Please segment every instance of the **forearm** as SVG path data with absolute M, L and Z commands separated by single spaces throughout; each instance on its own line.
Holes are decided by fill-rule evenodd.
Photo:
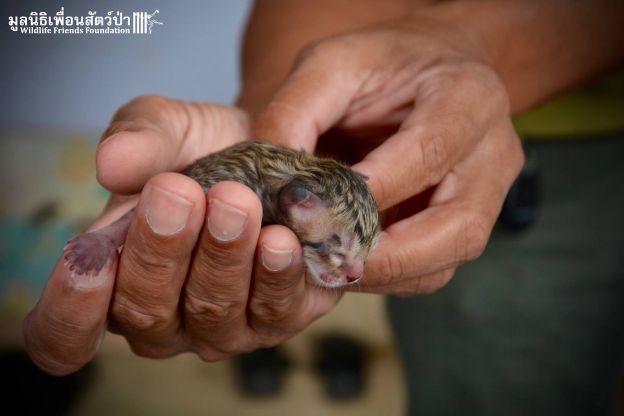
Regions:
M 258 0 L 251 14 L 243 43 L 242 62 L 242 74 L 243 88 L 237 104 L 253 114 L 265 104 L 281 81 L 286 77 L 297 54 L 306 44 L 325 37 L 354 30 L 377 23 L 410 16 L 420 16 L 446 22 L 473 36 L 481 45 L 482 57 L 498 72 L 511 98 L 512 113 L 517 114 L 616 66 L 624 60 L 624 3 L 620 0 L 461 0 L 441 2 L 426 0 L 397 0 L 380 2 L 376 0 L 321 0 L 313 2 L 298 0 Z
M 624 3 L 620 0 L 505 0 L 465 0 L 442 3 L 422 10 L 433 18 L 445 20 L 457 24 L 468 32 L 476 33 L 483 43 L 486 53 L 485 58 L 501 77 L 508 91 L 511 101 L 512 113 L 516 114 L 528 109 L 566 90 L 618 66 L 624 61 Z
M 322 38 L 353 30 L 376 23 L 401 17 L 407 14 L 417 6 L 433 3 L 433 0 L 386 0 L 382 2 L 378 0 L 257 0 L 250 15 L 242 46 L 242 90 L 238 101 L 238 105 L 254 114 L 270 97 L 280 82 L 284 80 L 292 66 L 298 52 L 306 45 Z

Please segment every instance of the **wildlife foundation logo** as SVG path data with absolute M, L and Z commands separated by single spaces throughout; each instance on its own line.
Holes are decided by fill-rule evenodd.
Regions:
M 87 15 L 80 16 L 65 14 L 65 8 L 61 7 L 54 15 L 49 15 L 45 12 L 32 12 L 27 16 L 9 16 L 9 26 L 11 31 L 23 34 L 137 34 L 151 34 L 155 25 L 163 25 L 163 23 L 155 18 L 159 13 L 158 8 L 151 13 L 143 12 L 133 12 L 127 15 L 120 11 L 109 11 L 99 15 L 97 11 L 88 11 Z

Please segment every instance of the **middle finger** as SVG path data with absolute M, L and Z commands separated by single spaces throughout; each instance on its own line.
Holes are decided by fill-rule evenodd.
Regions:
M 208 206 L 208 215 L 195 255 L 188 280 L 185 287 L 184 302 L 184 322 L 187 341 L 201 357 L 210 361 L 235 353 L 245 351 L 252 342 L 247 324 L 246 311 L 254 256 L 262 219 L 262 207 L 259 199 L 253 191 L 240 183 L 232 182 L 221 182 L 212 187 L 207 194 Z

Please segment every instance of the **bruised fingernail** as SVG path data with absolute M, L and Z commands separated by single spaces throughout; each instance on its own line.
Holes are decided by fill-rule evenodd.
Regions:
M 165 236 L 176 234 L 186 226 L 193 204 L 185 198 L 153 185 L 148 191 L 145 214 L 146 220 L 150 228 L 154 233 Z
M 229 242 L 239 237 L 243 230 L 247 220 L 248 215 L 243 211 L 225 203 L 217 199 L 211 199 L 209 203 L 207 224 L 210 234 L 216 239 L 223 242 Z
M 262 263 L 266 269 L 273 272 L 277 272 L 281 271 L 287 267 L 292 263 L 293 257 L 293 249 L 282 250 L 274 249 L 264 245 L 262 246 L 261 257 Z

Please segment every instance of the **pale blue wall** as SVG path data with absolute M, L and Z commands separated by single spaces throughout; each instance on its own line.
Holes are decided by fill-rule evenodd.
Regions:
M 154 93 L 186 99 L 232 103 L 238 90 L 238 63 L 240 34 L 251 0 L 198 0 L 170 1 L 158 0 L 125 1 L 117 0 L 11 1 L 1 0 L 0 42 L 1 61 L 0 92 L 1 102 L 0 125 L 21 126 L 46 126 L 74 129 L 102 130 L 117 107 L 136 95 Z M 158 18 L 164 25 L 155 27 L 150 36 L 114 35 L 22 35 L 9 30 L 8 15 L 26 15 L 32 11 L 45 11 L 52 15 L 63 5 L 67 14 L 86 15 L 90 9 L 102 14 L 109 10 L 119 10 L 123 12 L 161 10 Z

